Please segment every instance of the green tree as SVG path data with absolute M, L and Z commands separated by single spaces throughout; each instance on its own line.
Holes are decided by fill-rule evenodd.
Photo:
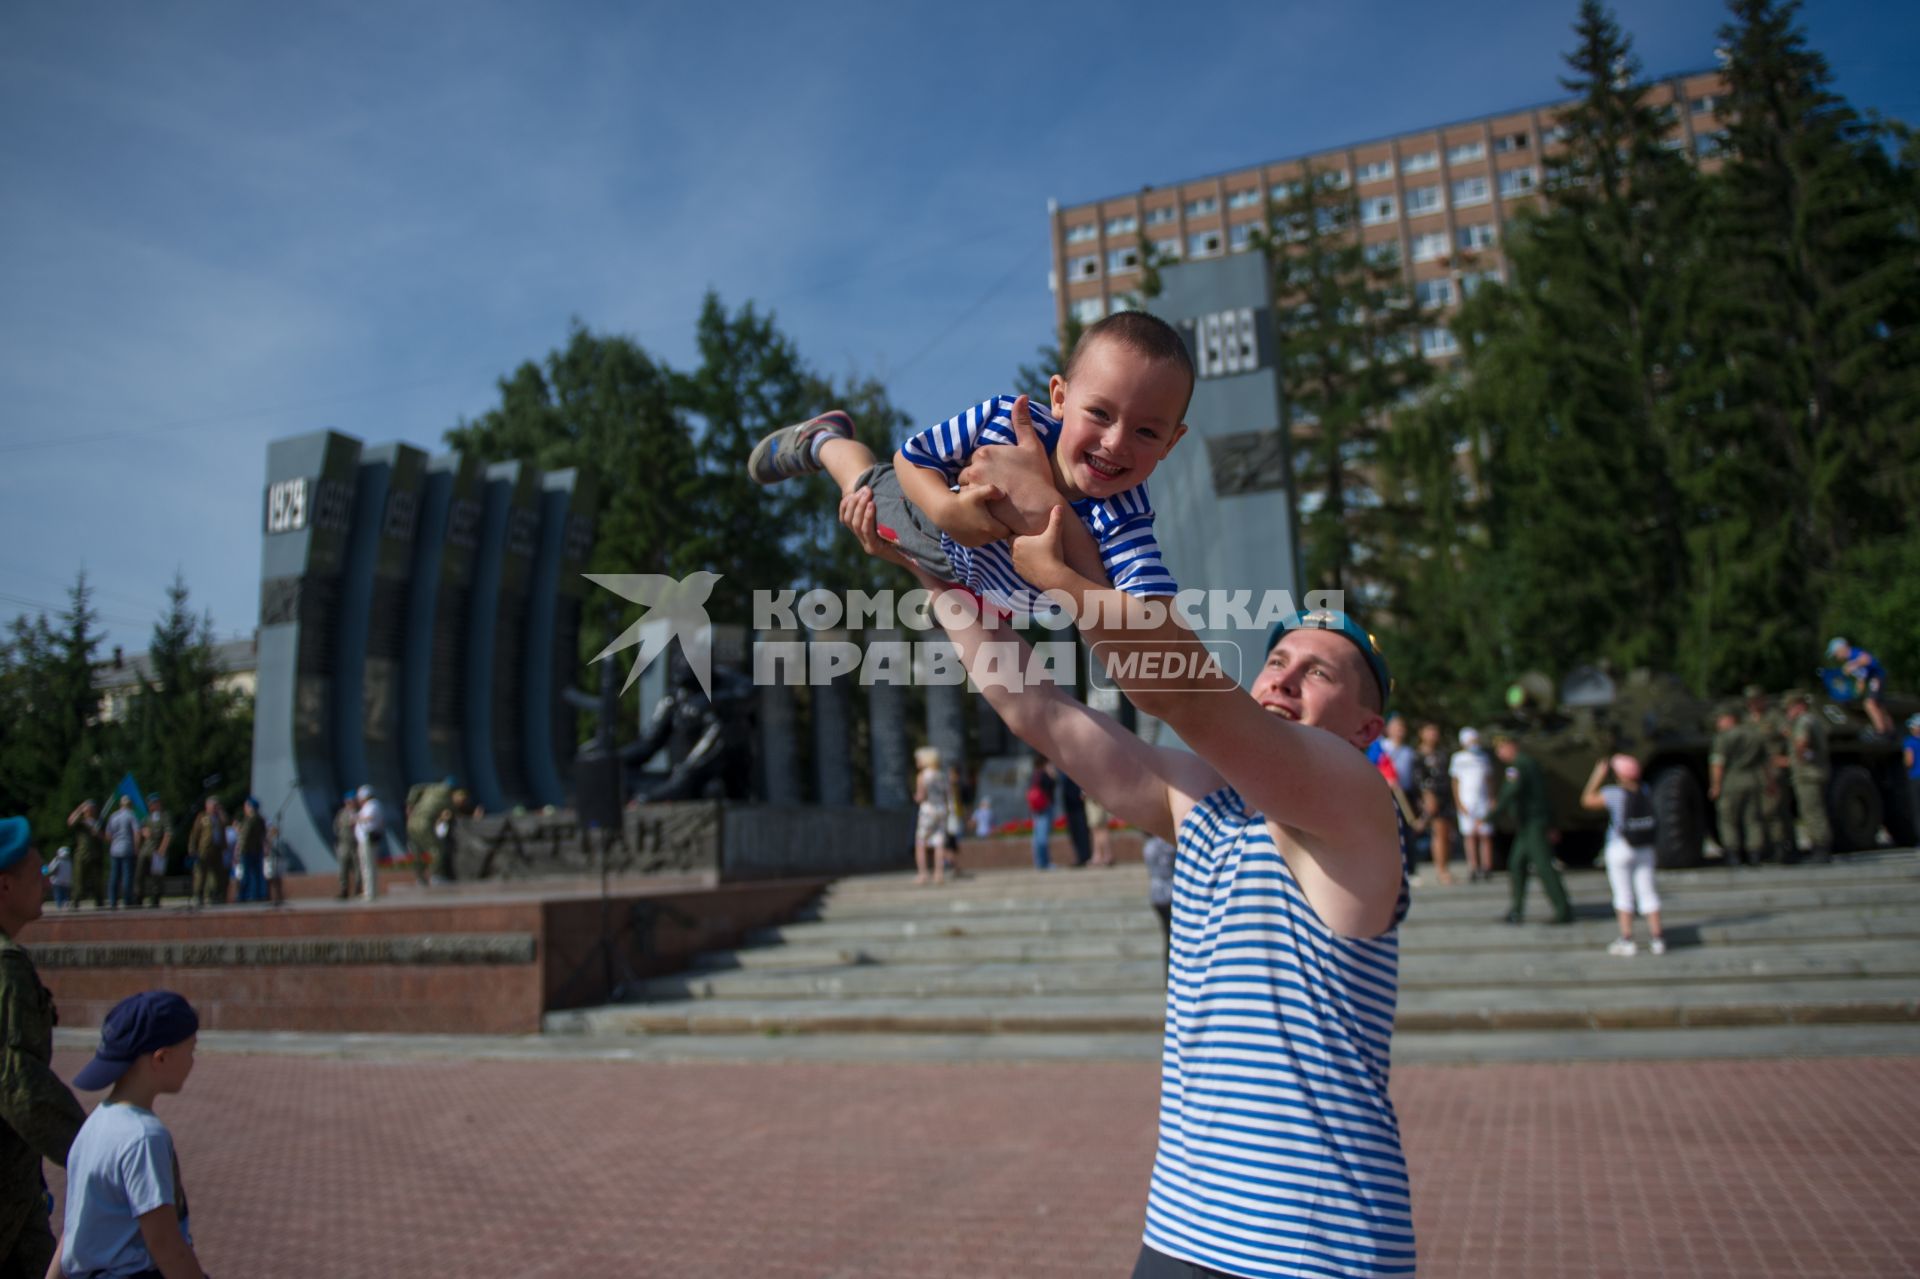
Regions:
M 1282 383 L 1287 389 L 1282 427 L 1295 442 L 1295 488 L 1309 511 L 1302 528 L 1304 580 L 1314 588 L 1354 591 L 1362 602 L 1391 604 L 1391 560 L 1382 557 L 1395 527 L 1383 489 L 1382 450 L 1394 410 L 1410 403 L 1433 375 L 1417 349 L 1421 315 L 1408 291 L 1404 269 L 1393 246 L 1367 246 L 1361 241 L 1358 201 L 1343 175 L 1309 170 L 1290 195 L 1269 209 L 1270 233 L 1261 239 L 1274 273 L 1274 328 Z
M 64 836 L 66 816 L 82 798 L 102 799 L 115 778 L 102 750 L 107 733 L 100 721 L 92 679 L 95 653 L 101 641 L 84 570 L 69 591 L 69 604 L 54 624 L 45 614 L 16 618 L 0 651 L 0 713 L 8 727 L 0 742 L 0 796 L 10 812 L 28 815 L 38 840 L 49 848 Z
M 1828 64 L 1806 41 L 1795 0 L 1732 0 L 1721 36 L 1727 55 L 1726 134 L 1712 220 L 1715 287 L 1697 337 L 1712 357 L 1715 408 L 1702 416 L 1713 471 L 1707 525 L 1695 539 L 1703 576 L 1700 664 L 1722 688 L 1747 677 L 1779 682 L 1797 676 L 1820 641 L 1820 600 L 1876 555 L 1858 550 L 1906 534 L 1920 485 L 1920 243 L 1916 242 L 1911 171 L 1894 150 L 1899 132 L 1863 118 L 1832 90 Z
M 163 796 L 175 827 L 176 841 L 183 840 L 192 817 L 215 774 L 230 784 L 249 775 L 252 743 L 252 702 L 242 693 L 222 688 L 210 616 L 192 614 L 185 578 L 177 574 L 168 591 L 168 609 L 154 624 L 144 672 L 117 743 L 115 764 L 131 770 L 143 786 Z M 278 805 L 277 797 L 261 797 L 269 805 Z
M 1610 657 L 1623 666 L 1670 661 L 1688 608 L 1688 489 L 1699 453 L 1689 403 L 1674 389 L 1690 356 L 1685 336 L 1690 300 L 1700 280 L 1692 218 L 1698 199 L 1698 177 L 1689 163 L 1665 144 L 1671 117 L 1649 102 L 1629 40 L 1597 0 L 1583 0 L 1564 84 L 1575 100 L 1559 117 L 1566 144 L 1547 174 L 1545 211 L 1517 216 L 1508 227 L 1509 285 L 1482 289 L 1456 320 L 1466 354 L 1465 401 L 1474 437 L 1485 442 L 1487 547 L 1477 576 L 1511 665 L 1557 668 L 1583 655 Z

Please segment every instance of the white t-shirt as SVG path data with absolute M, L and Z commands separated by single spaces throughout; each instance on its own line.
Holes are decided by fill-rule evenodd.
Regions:
M 67 1275 L 132 1274 L 155 1268 L 142 1237 L 137 1218 L 162 1206 L 175 1205 L 182 1213 L 179 1226 L 190 1247 L 191 1238 L 171 1135 L 157 1116 L 136 1106 L 103 1102 L 89 1116 L 72 1143 L 67 1163 L 67 1184 L 61 1266 Z
M 362 838 L 379 838 L 384 832 L 384 821 L 377 798 L 370 798 L 361 804 L 357 812 L 355 823 L 356 835 Z
M 1483 751 L 1462 748 L 1451 756 L 1449 772 L 1456 783 L 1462 808 L 1471 815 L 1481 816 L 1490 808 L 1492 800 L 1490 791 L 1491 761 Z

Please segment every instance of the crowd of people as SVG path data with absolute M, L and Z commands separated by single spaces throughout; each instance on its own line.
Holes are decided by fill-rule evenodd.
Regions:
M 83 800 L 67 817 L 68 842 L 57 849 L 44 867 L 53 906 L 74 911 L 88 904 L 107 910 L 159 907 L 174 863 L 175 821 L 160 794 L 145 795 L 145 817 L 137 813 L 133 797 L 122 793 L 104 819 L 95 800 Z M 187 829 L 182 866 L 189 900 L 196 908 L 237 903 L 284 904 L 290 857 L 275 822 L 265 816 L 258 797 L 246 796 L 238 812 L 230 814 L 217 795 L 209 794 Z M 458 821 L 480 813 L 452 777 L 412 787 L 405 808 L 406 846 L 416 879 L 422 885 L 450 880 Z M 386 856 L 387 812 L 371 786 L 365 784 L 345 794 L 334 821 L 339 878 L 336 898 L 375 899 L 379 868 Z

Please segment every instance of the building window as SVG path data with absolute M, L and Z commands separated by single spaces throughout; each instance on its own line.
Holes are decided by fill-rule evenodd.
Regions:
M 1097 227 L 1092 223 L 1073 226 L 1068 228 L 1065 235 L 1065 243 L 1072 244 L 1085 242 L 1097 238 Z
M 1501 135 L 1495 139 L 1495 153 L 1509 153 L 1529 148 L 1530 136 L 1525 132 Z
M 1713 158 L 1726 154 L 1727 133 L 1721 132 L 1700 134 L 1696 139 L 1696 152 L 1702 158 Z
M 1357 173 L 1357 180 L 1362 183 L 1369 183 L 1390 179 L 1393 175 L 1393 163 L 1389 158 L 1366 163 L 1359 166 Z
M 1067 273 L 1069 279 L 1097 278 L 1099 274 L 1099 261 L 1097 255 L 1085 255 L 1068 260 Z
M 1231 226 L 1229 230 L 1229 241 L 1231 250 L 1238 252 L 1251 247 L 1252 241 L 1251 235 L 1257 224 L 1253 223 L 1240 223 Z
M 1217 230 L 1192 234 L 1188 241 L 1188 257 L 1193 258 L 1202 258 L 1218 255 L 1221 251 L 1221 238 Z
M 1398 240 L 1385 240 L 1367 245 L 1365 249 L 1366 260 L 1372 265 L 1379 267 L 1392 267 L 1399 262 L 1400 246 Z
M 1369 197 L 1361 202 L 1362 218 L 1363 225 L 1376 225 L 1393 220 L 1396 215 L 1396 203 L 1394 197 L 1390 196 Z
M 1138 269 L 1139 259 L 1137 248 L 1128 247 L 1109 251 L 1107 258 L 1107 269 L 1110 274 L 1130 272 Z
M 1434 309 L 1450 305 L 1454 299 L 1454 292 L 1452 282 L 1446 278 L 1418 282 L 1415 287 L 1415 296 L 1422 309 Z
M 1487 202 L 1490 197 L 1488 180 L 1483 176 L 1476 176 L 1455 181 L 1452 185 L 1452 200 L 1454 207 L 1458 208 Z
M 1168 224 L 1174 222 L 1176 215 L 1176 210 L 1170 206 L 1148 209 L 1145 216 L 1146 225 L 1150 227 Z
M 1696 115 L 1712 113 L 1717 111 L 1719 106 L 1719 99 L 1712 95 L 1707 95 L 1694 98 L 1689 102 L 1691 113 Z
M 1401 164 L 1402 172 L 1408 174 L 1432 171 L 1439 167 L 1439 155 L 1437 151 L 1430 150 L 1410 155 L 1403 156 Z
M 1108 308 L 1108 314 L 1115 314 L 1138 309 L 1134 298 L 1130 295 L 1117 295 L 1112 298 Z
M 1460 249 L 1468 252 L 1491 247 L 1496 241 L 1496 228 L 1490 223 L 1476 223 L 1457 227 L 1457 244 Z
M 1333 189 L 1345 189 L 1351 184 L 1351 176 L 1347 170 L 1343 168 L 1335 170 L 1323 171 L 1320 176 L 1321 183 Z
M 1446 256 L 1448 250 L 1445 232 L 1432 232 L 1415 237 L 1413 243 L 1413 261 L 1420 262 L 1433 260 Z
M 1421 352 L 1429 358 L 1453 354 L 1458 351 L 1457 339 L 1448 328 L 1428 328 L 1422 330 L 1420 337 Z
M 1448 150 L 1448 164 L 1462 164 L 1482 160 L 1485 156 L 1485 145 L 1480 141 L 1452 145 Z
M 1549 144 L 1560 144 L 1565 142 L 1568 136 L 1568 128 L 1564 125 L 1555 125 L 1547 130 L 1544 136 L 1545 141 Z
M 1436 185 L 1410 189 L 1406 193 L 1406 207 L 1409 217 L 1438 211 L 1442 206 L 1440 187 Z
M 1464 273 L 1459 277 L 1463 297 L 1473 297 L 1483 284 L 1499 284 L 1504 280 L 1500 271 L 1496 269 L 1478 272 Z
M 1095 296 L 1076 300 L 1072 305 L 1071 311 L 1074 319 L 1083 324 L 1090 324 L 1102 318 L 1105 308 L 1100 298 Z
M 1177 238 L 1169 238 L 1152 241 L 1152 252 L 1157 259 L 1176 260 L 1181 256 L 1180 244 Z
M 1271 198 L 1277 202 L 1286 202 L 1301 197 L 1305 192 L 1305 181 L 1297 179 L 1291 181 L 1275 184 L 1270 191 Z
M 1218 212 L 1219 204 L 1217 198 L 1209 196 L 1190 201 L 1186 207 L 1187 216 L 1194 217 L 1210 215 Z
M 1131 214 L 1110 219 L 1105 226 L 1108 237 L 1133 233 L 1138 230 L 1138 219 Z
M 1235 210 L 1257 207 L 1261 204 L 1261 195 L 1257 188 L 1232 192 L 1229 196 L 1228 207 Z
M 1320 234 L 1334 234 L 1344 228 L 1343 209 L 1335 206 L 1323 205 L 1315 208 L 1314 213 L 1315 224 Z
M 1499 179 L 1499 188 L 1502 197 L 1515 197 L 1532 191 L 1536 185 L 1536 173 L 1532 167 L 1501 171 Z

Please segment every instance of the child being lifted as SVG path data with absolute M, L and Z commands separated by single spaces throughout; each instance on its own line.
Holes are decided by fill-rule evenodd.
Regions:
M 1049 379 L 1049 409 L 1030 408 L 1031 420 L 1058 495 L 1009 493 L 964 474 L 977 449 L 989 445 L 1023 447 L 1012 420 L 1025 396 L 998 395 L 910 438 L 889 462 L 878 462 L 871 450 L 854 438 L 850 417 L 839 409 L 772 433 L 757 445 L 748 461 L 750 476 L 762 485 L 825 470 L 842 491 L 841 519 L 860 536 L 867 501 L 879 542 L 861 539 L 870 553 L 967 588 L 1000 608 L 1025 614 L 1035 608 L 1038 592 L 1015 571 L 1008 541 L 1015 534 L 1043 531 L 1048 507 L 1063 498 L 1071 505 L 1085 538 L 1068 526 L 1067 559 L 1085 576 L 1141 596 L 1171 596 L 1178 590 L 1154 540 L 1146 479 L 1187 429 L 1183 419 L 1194 387 L 1194 369 L 1186 345 L 1174 328 L 1147 313 L 1129 311 L 1108 316 L 1083 331 L 1062 373 Z

